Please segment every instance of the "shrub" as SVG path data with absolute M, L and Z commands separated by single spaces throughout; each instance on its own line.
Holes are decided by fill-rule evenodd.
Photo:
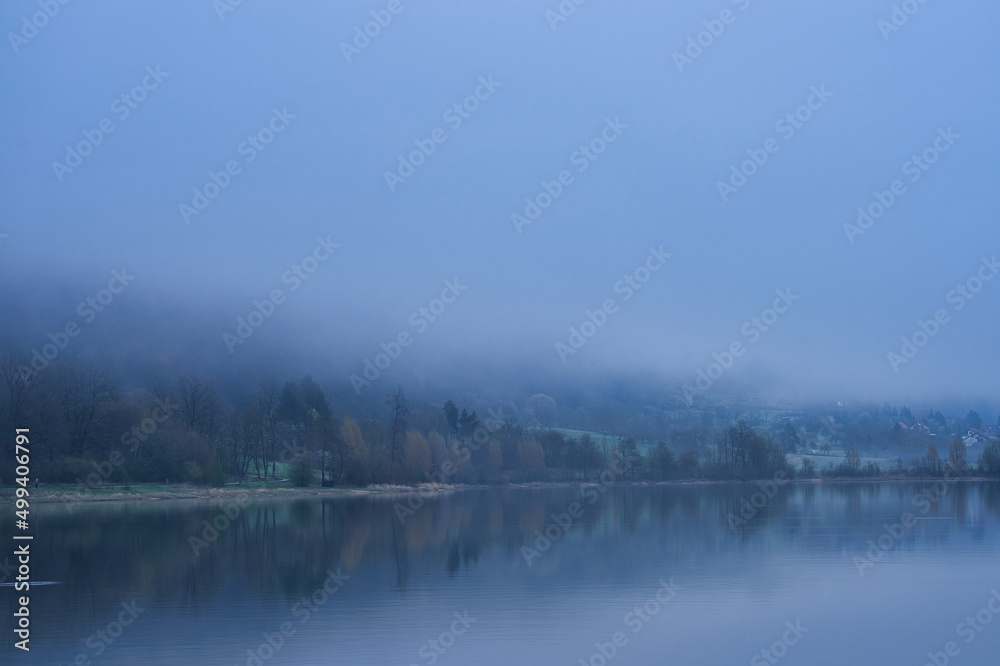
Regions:
M 800 475 L 804 478 L 814 478 L 816 475 L 816 466 L 813 460 L 809 458 L 803 457 L 801 464 L 801 468 Z
M 107 481 L 87 459 L 69 457 L 47 466 L 43 466 L 38 475 L 40 478 L 45 477 L 49 482 L 64 483 L 75 483 L 80 480 L 89 485 L 100 485 Z
M 227 480 L 227 476 L 221 463 L 217 460 L 213 460 L 204 470 L 202 475 L 201 484 L 217 487 L 224 486 Z
M 309 459 L 305 457 L 299 457 L 290 465 L 289 476 L 294 486 L 299 487 L 308 487 L 312 481 L 312 465 Z
M 1000 441 L 995 441 L 987 446 L 981 455 L 979 462 L 979 468 L 981 473 L 989 475 L 1000 475 Z
M 195 462 L 190 460 L 183 463 L 183 480 L 195 484 L 200 484 L 202 481 L 203 472 L 201 466 Z

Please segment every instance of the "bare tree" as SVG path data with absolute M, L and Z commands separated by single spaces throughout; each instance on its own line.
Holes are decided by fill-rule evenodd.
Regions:
M 253 397 L 239 409 L 234 410 L 227 415 L 225 445 L 226 461 L 229 472 L 242 479 L 246 476 L 250 465 L 255 459 L 260 448 L 261 437 L 261 424 L 254 403 Z
M 0 359 L 0 412 L 1 424 L 8 429 L 16 427 L 28 417 L 29 407 L 37 391 L 38 382 L 34 374 L 27 370 L 26 365 L 18 362 L 12 355 L 2 355 Z
M 270 460 L 272 478 L 276 478 L 277 444 L 278 436 L 277 431 L 276 412 L 279 396 L 279 387 L 275 381 L 265 381 L 260 384 L 259 390 L 255 395 L 255 406 L 262 429 L 262 444 L 261 457 L 264 461 L 264 476 L 267 477 L 267 461 Z
M 197 376 L 185 376 L 178 381 L 178 389 L 181 415 L 186 426 L 204 436 L 211 442 L 215 442 L 221 414 L 221 405 L 216 392 L 212 384 L 203 380 Z
M 618 464 L 625 477 L 634 477 L 637 470 L 642 460 L 642 456 L 633 437 L 628 437 L 620 440 L 615 450 Z
M 29 419 L 37 410 L 38 379 L 24 364 L 20 363 L 12 356 L 4 355 L 0 357 L 0 425 L 5 433 L 13 433 L 14 429 L 30 427 Z M 12 479 L 15 467 L 13 463 L 15 451 L 14 437 L 5 437 L 2 452 L 0 478 L 7 480 Z
M 58 388 L 59 402 L 66 431 L 68 450 L 75 455 L 82 455 L 88 446 L 93 443 L 96 435 L 107 422 L 110 417 L 111 407 L 117 402 L 119 394 L 119 384 L 103 370 L 78 363 L 70 362 L 57 366 L 57 372 L 49 375 Z
M 410 410 L 403 386 L 399 386 L 388 394 L 387 403 L 390 410 L 390 481 L 395 484 L 395 476 L 396 462 L 400 455 L 401 449 L 405 441 L 406 432 Z

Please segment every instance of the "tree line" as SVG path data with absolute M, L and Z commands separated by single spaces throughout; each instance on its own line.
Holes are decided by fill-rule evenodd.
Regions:
M 182 482 L 205 485 L 290 478 L 296 484 L 348 485 L 437 483 L 495 483 L 593 479 L 610 468 L 623 480 L 718 479 L 768 478 L 781 470 L 790 476 L 855 476 L 973 474 L 1000 475 L 1000 444 L 987 445 L 976 466 L 966 461 L 966 446 L 956 437 L 943 461 L 932 444 L 922 459 L 884 470 L 871 462 L 864 466 L 857 446 L 846 446 L 843 462 L 819 471 L 807 456 L 795 469 L 787 458 L 800 447 L 798 432 L 789 424 L 777 433 L 777 442 L 742 419 L 718 432 L 712 442 L 639 442 L 633 437 L 572 436 L 553 426 L 555 403 L 540 394 L 531 397 L 537 414 L 550 413 L 546 423 L 523 423 L 510 413 L 484 418 L 448 399 L 443 405 L 413 404 L 401 386 L 389 391 L 383 403 L 365 413 L 338 416 L 323 390 L 310 376 L 286 382 L 264 381 L 255 386 L 247 398 L 234 404 L 224 398 L 208 379 L 183 375 L 172 383 L 128 391 L 104 369 L 74 360 L 57 361 L 41 372 L 27 372 L 14 356 L 0 356 L 0 423 L 8 433 L 25 426 L 34 432 L 33 473 L 46 483 L 70 483 L 87 489 L 109 484 Z M 10 483 L 13 475 L 13 437 L 5 444 L 0 482 Z

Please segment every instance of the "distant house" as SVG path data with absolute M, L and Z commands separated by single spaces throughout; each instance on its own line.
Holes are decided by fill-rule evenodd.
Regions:
M 988 437 L 983 435 L 980 431 L 972 429 L 967 432 L 967 435 L 962 436 L 962 440 L 966 447 L 971 447 L 979 445 L 984 445 L 989 441 Z

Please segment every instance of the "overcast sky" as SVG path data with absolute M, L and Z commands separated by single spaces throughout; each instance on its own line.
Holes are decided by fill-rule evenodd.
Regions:
M 128 362 L 221 368 L 236 373 L 277 360 L 346 386 L 394 339 L 411 340 L 387 370 L 395 382 L 431 381 L 442 368 L 520 368 L 543 379 L 638 370 L 688 385 L 739 342 L 724 381 L 748 378 L 783 394 L 899 398 L 948 395 L 996 396 L 999 283 L 989 262 L 997 253 L 997 4 L 904 1 L 912 15 L 872 0 L 613 2 L 560 2 L 321 1 L 183 0 L 157 3 L 6 0 L 2 5 L 0 214 L 3 341 L 38 350 L 71 321 L 83 330 L 64 353 L 77 356 L 127 355 Z M 134 277 L 92 321 L 77 305 L 100 292 L 123 266 Z M 242 338 L 237 325 L 278 288 L 282 297 L 261 326 Z M 602 325 L 575 338 L 590 311 Z M 883 214 L 855 228 L 859 208 Z M 308 281 L 285 273 L 305 261 Z M 525 198 L 547 206 L 536 216 Z

